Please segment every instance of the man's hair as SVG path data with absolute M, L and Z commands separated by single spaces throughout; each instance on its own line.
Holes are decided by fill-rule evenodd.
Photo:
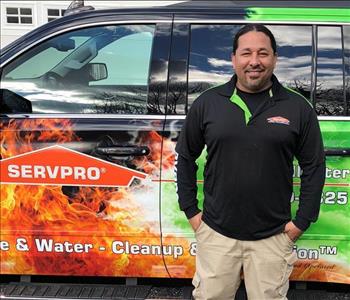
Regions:
M 268 28 L 261 24 L 247 24 L 240 29 L 235 36 L 234 40 L 233 41 L 233 54 L 235 54 L 238 47 L 238 41 L 241 36 L 251 31 L 261 32 L 268 36 L 270 40 L 272 49 L 275 54 L 277 51 L 276 41 L 273 34 L 272 33 Z

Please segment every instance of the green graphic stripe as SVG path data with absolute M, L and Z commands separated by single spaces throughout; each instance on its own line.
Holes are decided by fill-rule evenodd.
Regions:
M 245 118 L 245 123 L 248 124 L 249 120 L 252 115 L 248 108 L 246 104 L 236 93 L 236 90 L 233 95 L 232 95 L 230 99 L 232 102 L 233 103 L 240 107 L 244 112 Z
M 298 92 L 286 86 L 283 87 L 288 90 L 289 90 L 289 91 L 294 93 L 300 96 L 312 107 L 313 107 L 312 104 L 308 99 Z
M 271 8 L 253 7 L 246 9 L 247 19 L 252 20 L 280 21 L 309 21 L 332 22 L 341 22 L 350 23 L 350 9 L 345 8 L 333 9 L 329 8 L 325 9 L 321 8 Z

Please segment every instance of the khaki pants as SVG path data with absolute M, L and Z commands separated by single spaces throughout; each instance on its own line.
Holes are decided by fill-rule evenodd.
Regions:
M 193 281 L 194 289 L 193 294 L 194 300 L 207 300 L 211 299 L 216 300 L 233 300 L 241 281 L 240 277 L 241 271 L 243 268 L 245 284 L 249 300 L 258 300 L 287 299 L 286 296 L 289 286 L 289 278 L 296 260 L 296 255 L 293 249 L 293 243 L 285 233 L 278 234 L 274 236 L 264 239 L 255 241 L 242 241 L 226 237 L 218 233 L 202 222 L 196 232 L 197 245 L 196 264 L 196 271 Z

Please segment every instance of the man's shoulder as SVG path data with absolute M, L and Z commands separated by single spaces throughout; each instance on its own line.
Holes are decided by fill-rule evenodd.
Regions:
M 291 102 L 292 100 L 294 105 L 296 104 L 303 108 L 307 110 L 313 110 L 313 107 L 311 101 L 306 97 L 296 90 L 292 88 L 285 86 L 283 86 L 284 91 L 288 97 L 288 98 Z
M 193 104 L 198 103 L 205 103 L 212 100 L 214 98 L 221 96 L 225 96 L 225 82 L 224 84 L 220 84 L 210 87 L 202 92 L 195 100 Z

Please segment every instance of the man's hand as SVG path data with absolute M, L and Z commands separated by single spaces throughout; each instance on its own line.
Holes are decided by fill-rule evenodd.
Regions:
M 292 221 L 289 221 L 285 226 L 284 232 L 287 233 L 287 234 L 291 240 L 295 242 L 303 233 L 298 227 L 296 227 Z
M 202 221 L 202 212 L 201 212 L 189 219 L 189 223 L 190 223 L 194 231 L 196 232 Z

